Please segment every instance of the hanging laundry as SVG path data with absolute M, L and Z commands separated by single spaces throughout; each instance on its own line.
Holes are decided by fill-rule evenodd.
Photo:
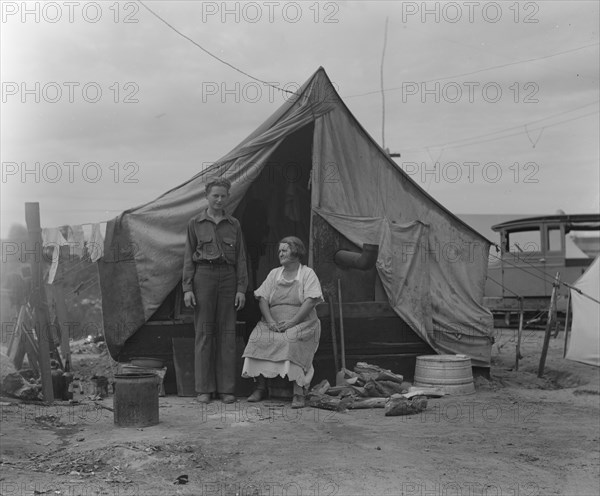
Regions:
M 70 255 L 73 256 L 75 255 L 81 258 L 83 257 L 84 247 L 84 231 L 82 225 L 76 225 L 74 226 L 69 226 L 68 232 L 67 241 L 70 247 Z
M 94 262 L 98 261 L 103 255 L 104 243 L 104 238 L 103 234 L 106 228 L 106 224 L 104 224 L 104 230 L 100 224 L 93 224 L 90 236 L 87 240 L 87 248 L 91 261 Z
M 48 274 L 48 278 L 47 280 L 48 284 L 52 284 L 56 275 L 60 256 L 60 247 L 70 245 L 63 236 L 59 228 L 42 228 L 42 237 L 43 247 L 52 247 L 52 255 L 50 268 Z

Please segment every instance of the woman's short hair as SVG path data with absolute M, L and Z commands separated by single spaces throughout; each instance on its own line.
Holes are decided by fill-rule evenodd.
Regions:
M 289 245 L 292 256 L 297 258 L 303 262 L 306 255 L 306 249 L 304 243 L 298 237 L 292 236 L 287 236 L 279 241 L 280 244 L 284 243 Z
M 205 191 L 207 195 L 210 194 L 211 189 L 214 187 L 225 187 L 228 193 L 229 193 L 231 187 L 231 183 L 228 179 L 224 178 L 216 178 L 207 183 L 205 187 Z

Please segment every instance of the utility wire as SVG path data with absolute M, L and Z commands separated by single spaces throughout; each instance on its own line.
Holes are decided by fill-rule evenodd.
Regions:
M 523 263 L 527 264 L 529 266 L 533 269 L 541 273 L 542 277 L 521 267 L 507 260 L 490 253 L 490 256 L 495 258 L 508 264 L 536 278 L 541 280 L 546 283 L 554 284 L 554 278 L 550 279 L 548 275 L 539 268 L 528 262 L 524 259 L 521 259 Z M 564 286 L 575 291 L 589 299 L 595 302 L 600 304 L 600 302 L 593 297 L 585 293 L 581 290 L 565 282 L 561 281 L 560 280 L 559 284 Z M 505 287 L 500 283 L 494 280 L 495 282 L 514 294 L 516 294 L 511 290 Z M 498 247 L 497 243 L 492 246 Z
M 499 136 L 495 138 L 491 138 L 483 140 L 470 142 L 462 144 L 448 145 L 449 144 L 441 145 L 445 148 L 457 148 L 479 144 L 503 139 L 519 135 L 523 133 L 523 131 L 520 131 L 502 136 Z M 544 130 L 545 128 L 552 127 L 572 121 L 576 120 L 592 115 L 598 114 L 598 110 L 594 112 L 589 112 L 573 118 L 563 120 L 555 123 L 549 124 L 535 128 L 529 128 L 529 132 L 530 131 Z M 527 124 L 523 125 L 527 127 Z M 527 128 L 525 131 L 527 132 Z
M 255 77 L 229 63 L 210 52 L 195 41 L 177 29 L 151 9 L 140 0 L 137 1 L 152 14 L 175 32 L 182 37 L 187 40 L 210 56 L 240 73 L 250 78 L 280 91 L 292 94 L 294 94 L 294 92 L 279 87 Z
M 591 112 L 572 118 L 560 121 L 535 128 L 529 127 L 532 124 L 556 118 L 556 117 L 598 104 L 600 100 L 597 100 L 588 104 L 568 110 L 546 117 L 517 126 L 514 126 L 500 130 L 484 134 L 438 144 L 425 147 L 411 148 L 404 150 L 405 152 L 418 151 L 429 148 L 435 148 L 439 147 L 448 148 L 453 148 L 486 142 L 509 137 L 521 134 L 523 131 L 503 136 L 499 136 L 491 140 L 475 141 L 480 139 L 505 133 L 522 128 L 527 125 L 530 131 L 535 131 L 546 127 L 550 127 L 598 113 L 599 112 Z M 461 143 L 465 144 L 457 145 Z
M 385 27 L 384 32 L 384 40 L 381 60 L 380 73 L 380 78 L 382 105 L 382 147 L 385 151 L 385 100 L 384 83 L 383 76 L 384 60 L 387 43 L 387 37 L 388 25 L 389 17 L 386 17 Z
M 476 74 L 500 68 L 526 63 L 532 62 L 549 58 L 577 51 L 594 46 L 598 46 L 600 43 L 595 43 L 580 47 L 544 56 L 525 60 L 508 63 L 489 67 L 470 72 L 430 79 L 421 82 L 424 83 L 422 84 L 436 81 L 440 81 L 453 78 L 458 78 Z M 346 99 L 370 95 L 378 93 L 380 91 L 371 91 L 363 93 L 345 96 L 342 98 Z M 394 91 L 402 89 L 403 85 L 399 87 L 394 87 L 382 91 Z

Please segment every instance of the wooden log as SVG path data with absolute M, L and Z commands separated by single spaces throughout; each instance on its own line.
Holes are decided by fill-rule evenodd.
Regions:
M 384 369 L 376 365 L 369 364 L 365 362 L 359 362 L 354 366 L 354 371 L 361 377 L 366 380 L 372 379 L 379 381 L 387 381 L 396 382 L 400 385 L 404 379 L 402 375 L 396 374 L 387 369 Z
M 325 379 L 318 384 L 312 388 L 310 392 L 313 394 L 319 394 L 317 395 L 326 394 L 331 388 L 331 386 L 328 380 Z
M 431 387 L 411 387 L 407 393 L 402 394 L 402 396 L 408 399 L 417 396 L 422 396 L 438 398 L 446 395 L 446 393 L 439 388 Z
M 306 404 L 311 407 L 316 408 L 330 410 L 339 412 L 343 412 L 347 410 L 349 406 L 355 400 L 351 397 L 347 397 L 343 399 L 335 398 L 325 394 L 322 395 L 309 393 L 307 397 Z
M 416 396 L 412 399 L 400 398 L 391 398 L 385 407 L 385 416 L 401 416 L 419 413 L 427 408 L 427 398 L 424 396 Z
M 408 391 L 398 383 L 394 381 L 378 380 L 376 382 L 385 390 L 391 395 L 397 393 L 403 394 Z
M 391 395 L 386 391 L 374 380 L 371 380 L 366 383 L 364 387 L 367 393 L 371 397 L 387 397 Z
M 348 385 L 349 386 L 335 386 L 328 389 L 325 393 L 331 396 L 338 396 L 342 397 L 344 396 L 353 395 L 357 397 L 367 397 L 369 396 L 365 388 L 361 387 Z
M 368 398 L 364 399 L 356 400 L 350 404 L 349 409 L 358 409 L 379 408 L 384 408 L 386 404 L 389 400 L 388 398 Z

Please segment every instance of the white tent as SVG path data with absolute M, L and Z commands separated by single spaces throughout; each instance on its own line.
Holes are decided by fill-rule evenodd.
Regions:
M 597 257 L 580 278 L 572 285 L 584 294 L 571 289 L 571 297 L 573 316 L 570 341 L 566 358 L 572 360 L 600 367 L 600 302 L 600 257 Z

